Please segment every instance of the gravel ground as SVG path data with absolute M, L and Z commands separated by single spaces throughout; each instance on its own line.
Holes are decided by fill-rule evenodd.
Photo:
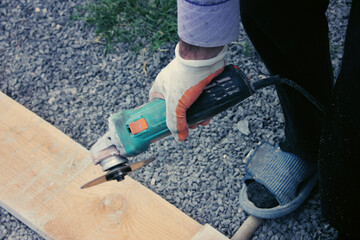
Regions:
M 110 113 L 135 107 L 147 102 L 147 94 L 156 75 L 173 57 L 174 44 L 163 47 L 163 51 L 152 54 L 144 51 L 133 60 L 126 44 L 117 45 L 118 52 L 103 56 L 103 44 L 94 41 L 95 37 L 91 28 L 79 21 L 71 22 L 69 17 L 79 5 L 84 4 L 83 0 L 60 1 L 0 0 L 0 90 L 49 122 L 88 149 L 107 129 L 107 119 Z M 276 93 L 272 87 L 268 87 L 236 106 L 214 118 L 209 125 L 192 131 L 189 139 L 179 145 L 170 136 L 152 145 L 149 151 L 133 159 L 138 160 L 151 155 L 157 156 L 157 161 L 132 176 L 202 224 L 209 223 L 230 238 L 248 215 L 239 209 L 238 195 L 244 173 L 243 158 L 258 142 L 264 140 L 275 144 L 283 135 L 283 118 Z M 320 216 L 319 194 L 316 190 L 300 209 L 285 217 L 265 221 L 251 239 L 335 239 L 337 232 Z M 338 72 L 341 61 L 345 28 L 351 0 L 332 0 L 328 12 L 332 56 L 335 76 Z M 256 79 L 267 71 L 246 37 L 244 31 L 240 31 L 239 40 L 231 45 L 228 63 L 239 65 L 250 78 Z M 0 239 L 43 239 L 6 211 L 0 207 Z M 146 74 L 142 68 L 146 64 Z

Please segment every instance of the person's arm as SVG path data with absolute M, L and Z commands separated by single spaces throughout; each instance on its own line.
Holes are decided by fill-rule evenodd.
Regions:
M 225 46 L 213 47 L 201 47 L 192 45 L 180 40 L 179 45 L 179 51 L 180 55 L 183 59 L 190 60 L 204 60 L 208 59 L 213 58 L 219 54 Z
M 238 36 L 240 12 L 239 4 L 239 0 L 177 0 L 178 34 L 180 39 L 185 42 L 194 46 L 205 47 L 217 47 L 226 45 L 236 40 Z
M 209 82 L 223 71 L 225 64 L 225 56 L 227 52 L 226 45 L 237 38 L 239 19 L 239 5 L 238 0 L 211 0 L 213 1 L 178 0 L 178 33 L 181 40 L 176 47 L 175 52 L 175 57 L 158 75 L 150 91 L 149 96 L 150 100 L 161 98 L 165 99 L 166 103 L 166 121 L 169 129 L 177 140 L 183 141 L 187 138 L 189 125 L 188 127 L 186 120 L 186 111 L 195 101 Z

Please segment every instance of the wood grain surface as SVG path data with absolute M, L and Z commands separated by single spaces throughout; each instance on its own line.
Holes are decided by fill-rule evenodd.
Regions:
M 103 174 L 100 167 L 92 165 L 88 150 L 36 115 L 0 92 L 0 205 L 41 235 L 48 239 L 98 239 L 147 239 L 165 240 L 191 239 L 203 226 L 191 218 L 150 190 L 128 177 L 120 183 L 114 181 L 87 189 L 81 190 L 80 186 L 90 180 Z

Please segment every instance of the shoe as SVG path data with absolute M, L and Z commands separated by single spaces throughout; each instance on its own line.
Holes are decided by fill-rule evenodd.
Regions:
M 267 219 L 281 217 L 290 213 L 297 209 L 307 198 L 318 181 L 318 176 L 316 164 L 305 161 L 293 154 L 282 151 L 279 146 L 274 146 L 268 143 L 264 142 L 258 145 L 253 151 L 248 154 L 245 165 L 246 174 L 244 180 L 244 185 L 240 192 L 240 205 L 243 210 L 249 214 L 259 218 Z M 252 181 L 256 181 L 265 187 L 275 197 L 279 204 L 271 208 L 260 208 L 248 199 L 247 185 Z

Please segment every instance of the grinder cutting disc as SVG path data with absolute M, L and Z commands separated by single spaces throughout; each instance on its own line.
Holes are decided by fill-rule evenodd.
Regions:
M 82 189 L 94 186 L 111 180 L 115 180 L 120 181 L 124 179 L 125 175 L 126 175 L 146 165 L 155 160 L 155 157 L 152 157 L 145 160 L 131 164 L 131 165 L 116 167 L 115 169 L 111 170 L 106 174 L 90 181 L 82 186 L 81 185 L 81 189 Z

